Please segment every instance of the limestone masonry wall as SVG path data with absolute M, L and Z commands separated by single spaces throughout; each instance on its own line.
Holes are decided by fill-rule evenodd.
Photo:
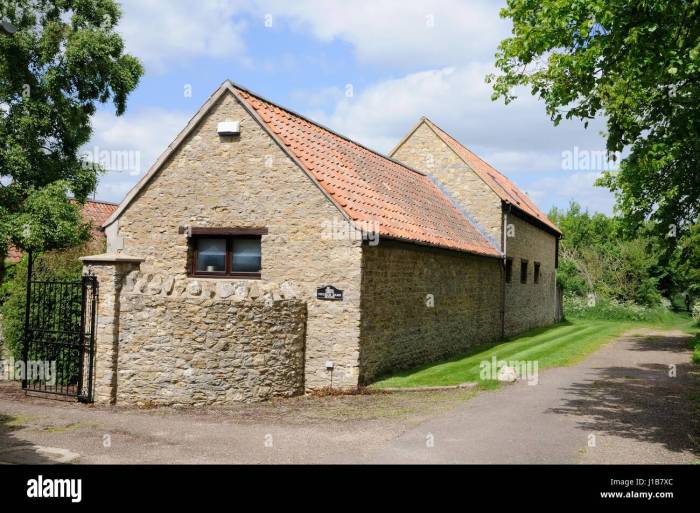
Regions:
M 269 284 L 262 288 L 243 282 L 235 284 L 219 284 L 178 281 L 167 275 L 133 272 L 127 276 L 121 293 L 120 306 L 116 399 L 118 404 L 200 406 L 264 400 L 274 396 L 290 396 L 304 392 L 304 345 L 306 321 L 306 306 L 288 286 L 276 287 Z
M 235 287 L 243 280 L 203 279 L 188 277 L 188 236 L 179 232 L 179 226 L 216 227 L 266 227 L 269 234 L 261 236 L 262 279 L 248 281 L 259 285 L 290 283 L 299 291 L 299 300 L 307 303 L 306 358 L 306 387 L 312 389 L 330 384 L 330 374 L 325 367 L 325 361 L 334 361 L 333 386 L 356 386 L 358 376 L 358 358 L 361 249 L 359 241 L 326 239 L 322 237 L 324 223 L 343 219 L 339 211 L 312 180 L 289 158 L 232 94 L 225 94 L 212 108 L 156 175 L 140 192 L 118 220 L 118 231 L 111 227 L 108 252 L 118 252 L 145 258 L 140 269 L 147 273 L 164 272 L 184 286 Z M 315 298 L 316 287 L 333 285 L 344 291 L 344 301 L 320 301 Z M 219 138 L 216 124 L 226 120 L 240 120 L 241 134 L 233 138 Z
M 511 214 L 508 218 L 508 223 L 512 228 L 506 242 L 506 255 L 513 259 L 512 283 L 506 283 L 506 301 L 505 332 L 508 337 L 535 327 L 545 326 L 555 322 L 557 303 L 555 263 L 556 247 L 556 237 Z M 520 283 L 520 267 L 521 259 L 527 259 L 527 284 Z M 540 262 L 540 283 L 534 283 L 534 262 Z
M 362 318 L 360 362 L 362 371 L 360 381 L 365 384 L 388 371 L 411 367 L 461 352 L 474 345 L 498 339 L 501 334 L 501 260 L 389 241 L 383 241 L 377 247 L 363 247 Z M 432 297 L 435 306 L 429 306 Z
M 397 150 L 393 156 L 397 160 L 433 176 L 439 180 L 456 200 L 468 211 L 491 236 L 500 248 L 501 242 L 501 202 L 497 195 L 429 128 L 424 122 L 416 130 Z

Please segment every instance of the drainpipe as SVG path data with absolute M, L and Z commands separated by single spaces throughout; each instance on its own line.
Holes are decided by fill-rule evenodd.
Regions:
M 503 215 L 502 220 L 502 250 L 503 254 L 502 265 L 502 295 L 501 318 L 501 339 L 505 338 L 505 326 L 506 304 L 506 274 L 507 252 L 507 240 L 508 218 L 508 214 L 511 209 L 510 203 L 504 202 L 502 204 Z

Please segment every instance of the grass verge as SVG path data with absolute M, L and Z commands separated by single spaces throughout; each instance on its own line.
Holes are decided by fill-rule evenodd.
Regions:
M 688 316 L 675 314 L 674 316 L 657 323 L 645 323 L 629 321 L 578 319 L 573 319 L 551 326 L 530 331 L 509 340 L 489 345 L 482 345 L 471 351 L 441 362 L 429 364 L 410 370 L 398 372 L 374 383 L 371 388 L 446 386 L 469 382 L 478 382 L 481 388 L 489 389 L 498 387 L 499 383 L 493 379 L 481 380 L 481 363 L 495 358 L 500 361 L 538 361 L 538 370 L 550 367 L 569 365 L 576 363 L 608 342 L 635 327 L 656 327 L 666 329 L 679 329 L 687 331 L 691 329 L 692 321 Z

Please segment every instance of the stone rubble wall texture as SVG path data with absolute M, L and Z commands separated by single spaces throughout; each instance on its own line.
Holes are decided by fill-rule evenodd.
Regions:
M 456 153 L 449 148 L 433 131 L 430 127 L 423 122 L 408 139 L 394 153 L 393 158 L 423 172 L 430 174 L 439 180 L 456 200 L 467 210 L 492 237 L 498 244 L 499 250 L 501 245 L 502 217 L 500 200 L 490 187 L 473 172 Z
M 361 382 L 367 383 L 390 371 L 411 367 L 462 352 L 475 345 L 499 339 L 501 335 L 501 279 L 502 265 L 500 259 L 490 258 L 383 240 L 377 247 L 363 247 L 362 318 L 360 362 L 362 371 Z M 427 307 L 429 293 L 434 300 L 434 308 Z
M 557 311 L 556 271 L 555 266 L 556 240 L 555 236 L 511 214 L 508 218 L 508 224 L 513 225 L 512 236 L 508 237 L 506 243 L 506 255 L 513 258 L 512 283 L 506 284 L 505 333 L 507 337 L 530 329 L 555 323 Z M 528 260 L 528 275 L 526 284 L 520 283 L 520 263 L 522 258 Z M 540 262 L 540 283 L 534 284 L 534 262 Z
M 84 267 L 85 272 L 96 276 L 98 284 L 98 299 L 95 332 L 95 352 L 93 396 L 95 402 L 105 404 L 113 403 L 116 395 L 117 379 L 116 375 L 120 328 L 119 324 L 121 303 L 120 298 L 125 276 L 134 269 L 134 265 L 125 263 L 103 265 L 89 264 Z
M 254 402 L 277 396 L 289 396 L 304 393 L 304 347 L 306 324 L 306 304 L 295 297 L 289 289 L 268 284 L 261 288 L 251 284 L 207 283 L 178 279 L 165 273 L 133 273 L 127 276 L 121 296 L 121 306 L 116 398 L 119 404 L 191 406 L 221 405 L 237 401 Z
M 506 242 L 506 254 L 513 259 L 513 279 L 511 284 L 506 285 L 505 306 L 505 335 L 511 336 L 532 328 L 555 323 L 557 294 L 554 286 L 555 278 L 556 240 L 554 236 L 524 220 L 511 215 L 508 222 L 514 225 L 515 235 Z M 502 245 L 503 215 L 501 199 L 473 172 L 469 166 L 454 153 L 424 122 L 415 131 L 395 152 L 394 158 L 436 177 L 462 205 L 493 237 L 498 243 Z M 520 258 L 528 259 L 528 284 L 520 284 Z M 540 262 L 542 278 L 539 284 L 533 284 L 534 261 Z M 494 289 L 494 294 L 501 294 Z
M 307 304 L 307 317 L 305 359 L 305 387 L 309 389 L 327 386 L 330 382 L 330 374 L 325 367 L 326 360 L 334 362 L 333 386 L 356 386 L 358 378 L 359 338 L 360 323 L 361 241 L 331 240 L 323 237 L 323 223 L 343 219 L 339 211 L 312 181 L 283 151 L 231 94 L 225 94 L 216 104 L 155 176 L 139 193 L 120 218 L 116 237 L 111 236 L 109 252 L 118 252 L 144 258 L 141 269 L 145 274 L 162 272 L 187 289 L 198 286 L 207 288 L 274 285 L 277 289 L 284 285 L 297 291 L 299 300 Z M 239 280 L 188 278 L 188 248 L 186 235 L 177 233 L 180 226 L 215 227 L 268 227 L 268 234 L 262 236 L 262 280 Z M 322 301 L 315 298 L 316 288 L 331 284 L 344 291 L 344 301 Z M 216 125 L 223 120 L 240 120 L 241 135 L 233 138 L 219 138 Z M 129 324 L 123 336 L 132 337 L 139 326 Z

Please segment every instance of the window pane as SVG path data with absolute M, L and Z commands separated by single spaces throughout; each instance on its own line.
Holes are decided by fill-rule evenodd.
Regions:
M 197 271 L 202 272 L 225 272 L 226 250 L 226 239 L 221 239 L 202 238 L 197 240 L 197 248 L 198 252 L 197 261 Z
M 260 238 L 236 238 L 233 242 L 232 267 L 232 272 L 259 272 L 261 268 L 261 242 Z

